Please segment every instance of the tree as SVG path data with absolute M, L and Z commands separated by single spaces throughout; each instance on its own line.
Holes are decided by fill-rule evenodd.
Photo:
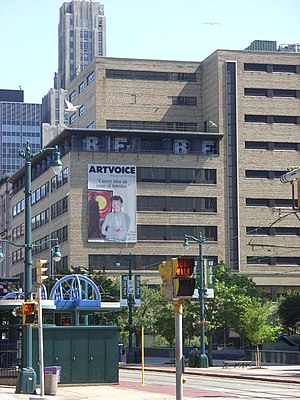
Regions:
M 299 333 L 300 333 L 300 295 L 298 294 L 290 293 L 283 297 L 279 300 L 278 307 L 278 314 L 281 321 L 286 331 L 289 335 L 293 335 Z
M 247 337 L 256 348 L 256 356 L 255 354 L 256 367 L 261 367 L 261 355 L 259 346 L 268 341 L 274 341 L 281 330 L 282 329 L 281 325 L 276 324 L 276 323 L 272 318 L 272 302 L 263 302 L 259 299 L 255 298 L 250 298 L 247 304 L 244 309 L 241 313 L 239 318 L 242 328 L 245 333 Z
M 205 329 L 208 345 L 208 352 L 209 364 L 212 365 L 212 351 L 213 335 L 221 328 L 233 329 L 243 337 L 244 335 L 243 327 L 240 322 L 239 315 L 245 306 L 252 297 L 259 298 L 262 296 L 261 292 L 257 289 L 255 284 L 251 279 L 244 275 L 237 274 L 231 271 L 223 262 L 215 266 L 214 275 L 214 298 L 208 299 L 205 300 Z

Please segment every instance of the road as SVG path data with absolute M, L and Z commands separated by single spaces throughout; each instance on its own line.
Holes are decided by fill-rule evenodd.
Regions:
M 220 377 L 216 377 L 185 375 L 187 381 L 184 385 L 184 398 L 189 397 L 193 398 L 220 397 L 220 400 L 224 397 L 252 400 L 293 400 L 300 399 L 300 384 L 278 382 L 256 381 L 244 379 L 236 379 L 232 377 L 228 378 Z M 145 371 L 145 384 L 152 385 L 150 384 L 175 387 L 175 374 L 151 371 Z M 127 370 L 120 370 L 120 382 L 125 381 L 134 381 L 141 382 L 141 371 Z

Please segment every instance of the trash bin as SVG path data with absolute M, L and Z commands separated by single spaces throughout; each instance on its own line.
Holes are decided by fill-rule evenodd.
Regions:
M 61 367 L 59 366 L 47 366 L 49 367 L 44 367 L 44 379 L 45 387 L 44 387 L 46 396 L 47 395 L 56 395 L 58 384 L 60 381 L 61 371 Z
M 197 366 L 198 362 L 198 357 L 199 357 L 198 353 L 198 349 L 196 348 L 192 349 L 189 353 L 189 367 L 191 367 L 195 368 Z

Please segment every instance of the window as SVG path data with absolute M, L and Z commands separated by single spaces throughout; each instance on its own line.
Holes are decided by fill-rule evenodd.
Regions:
M 166 209 L 166 197 L 154 196 L 139 196 L 137 197 L 138 201 L 138 211 L 165 211 Z
M 244 91 L 245 96 L 267 96 L 267 89 L 253 88 L 245 88 Z
M 292 207 L 293 204 L 292 199 L 280 199 L 252 198 L 246 198 L 246 206 L 268 207 Z
M 196 82 L 196 74 L 192 73 L 163 72 L 161 71 L 144 71 L 128 70 L 124 70 L 106 69 L 106 77 L 113 79 L 120 79 L 143 80 L 166 81 L 179 81 Z
M 246 115 L 244 116 L 245 122 L 264 123 L 267 123 L 267 116 L 265 115 Z
M 84 106 L 83 104 L 79 109 L 79 116 L 82 116 L 84 113 L 84 109 L 85 111 Z
M 79 88 L 79 93 L 83 92 L 84 88 L 84 81 L 80 83 Z
M 172 105 L 179 105 L 196 106 L 197 104 L 197 98 L 195 97 L 177 96 L 173 96 L 175 97 L 172 97 Z
M 87 85 L 90 85 L 92 81 L 94 81 L 95 76 L 94 71 L 90 73 L 87 78 Z
M 76 96 L 76 90 L 75 90 L 73 91 L 72 91 L 69 97 L 70 102 L 74 102 L 72 101 L 75 100 Z
M 138 168 L 138 177 L 139 182 L 165 182 L 166 178 L 166 169 L 162 168 L 145 168 L 141 167 L 143 168 Z
M 73 113 L 70 117 L 69 119 L 70 123 L 71 124 L 75 122 L 76 118 L 76 113 Z

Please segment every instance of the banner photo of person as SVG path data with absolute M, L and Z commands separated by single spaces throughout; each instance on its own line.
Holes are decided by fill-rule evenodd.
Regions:
M 88 164 L 88 242 L 103 242 L 107 241 L 124 242 L 137 242 L 136 214 L 136 166 L 130 165 L 116 165 Z

